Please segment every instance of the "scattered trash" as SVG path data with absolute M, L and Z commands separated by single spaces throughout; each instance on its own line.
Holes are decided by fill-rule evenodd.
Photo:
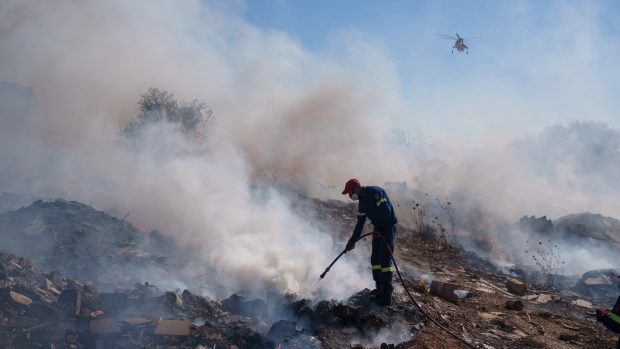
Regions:
M 457 295 L 460 298 L 467 298 L 470 294 L 471 293 L 467 290 L 454 290 L 453 293 Z
M 10 291 L 9 294 L 12 300 L 17 303 L 27 306 L 31 305 L 33 302 L 30 298 L 19 293 L 12 291 Z
M 538 304 L 545 304 L 552 300 L 552 298 L 549 294 L 534 294 L 525 296 L 522 298 Z
M 459 302 L 459 297 L 453 292 L 459 289 L 459 286 L 455 284 L 446 283 L 433 280 L 431 284 L 430 289 L 430 293 L 433 295 L 438 296 L 450 302 L 455 303 Z
M 592 309 L 593 307 L 591 302 L 586 300 L 580 299 L 578 299 L 571 302 L 571 303 L 584 308 Z

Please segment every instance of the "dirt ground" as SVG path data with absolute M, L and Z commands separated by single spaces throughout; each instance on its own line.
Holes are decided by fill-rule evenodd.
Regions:
M 437 243 L 424 244 L 421 240 L 403 234 L 397 246 L 397 260 L 407 269 L 409 264 L 417 269 L 404 275 L 405 282 L 415 289 L 417 299 L 426 312 L 447 328 L 481 347 L 506 348 L 616 348 L 617 338 L 596 321 L 594 314 L 597 307 L 610 307 L 610 304 L 588 304 L 587 298 L 549 292 L 528 285 L 528 291 L 521 297 L 507 291 L 506 282 L 513 277 L 496 270 L 494 266 L 460 250 L 449 248 L 439 248 Z M 410 342 L 401 344 L 399 348 L 465 348 L 469 347 L 451 336 L 426 320 L 427 325 Z M 419 285 L 420 281 L 414 277 L 415 272 L 429 272 L 433 279 L 458 285 L 458 289 L 470 291 L 467 297 L 460 298 L 456 304 L 426 293 Z M 510 310 L 506 308 L 507 301 L 522 301 L 523 310 Z M 403 303 L 409 300 L 400 286 L 395 297 Z M 429 279 L 422 281 L 428 286 Z
M 596 300 L 581 296 L 550 292 L 533 285 L 527 285 L 528 291 L 520 296 L 510 293 L 505 283 L 516 276 L 506 274 L 495 266 L 474 253 L 442 244 L 435 240 L 423 239 L 420 235 L 399 225 L 395 252 L 395 256 L 407 285 L 427 314 L 452 331 L 480 348 L 616 348 L 618 338 L 596 321 L 595 308 L 611 308 L 613 304 L 597 304 Z M 332 229 L 341 231 L 343 240 L 347 238 L 355 221 L 355 205 L 316 200 L 312 203 L 319 213 L 319 220 Z M 437 327 L 428 320 L 423 320 L 425 326 L 415 331 L 413 340 L 396 345 L 396 348 L 468 348 L 468 346 Z M 468 291 L 468 296 L 460 299 L 455 303 L 427 293 L 432 279 L 458 285 L 458 289 Z M 396 286 L 394 298 L 396 304 L 411 303 L 401 286 Z M 523 310 L 510 310 L 506 308 L 507 301 L 519 301 L 523 303 Z M 400 285 L 400 280 L 395 280 L 395 285 Z M 424 284 L 424 288 L 420 287 L 420 280 Z

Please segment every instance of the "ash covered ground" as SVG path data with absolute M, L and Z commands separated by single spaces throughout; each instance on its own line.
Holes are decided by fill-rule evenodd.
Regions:
M 402 286 L 397 286 L 393 305 L 385 308 L 373 305 L 368 289 L 352 289 L 348 298 L 338 300 L 321 298 L 320 293 L 306 294 L 267 292 L 259 297 L 242 290 L 218 299 L 204 296 L 205 284 L 182 273 L 192 259 L 171 258 L 171 252 L 178 254 L 180 247 L 155 232 L 145 232 L 125 221 L 78 202 L 62 200 L 38 200 L 23 207 L 8 210 L 0 214 L 0 226 L 4 252 L 0 255 L 1 279 L 1 346 L 8 348 L 384 348 L 459 348 L 468 347 L 431 323 L 407 297 Z M 616 340 L 594 320 L 594 306 L 608 307 L 616 292 L 608 276 L 615 271 L 596 270 L 571 278 L 564 276 L 556 287 L 529 279 L 524 268 L 499 266 L 446 240 L 438 229 L 429 235 L 400 226 L 396 256 L 406 284 L 427 314 L 476 348 L 612 348 Z M 342 202 L 307 199 L 299 200 L 296 209 L 306 213 L 310 207 L 319 218 L 346 237 L 354 221 L 356 207 Z M 165 289 L 172 279 L 183 287 Z M 527 220 L 529 225 L 546 220 Z

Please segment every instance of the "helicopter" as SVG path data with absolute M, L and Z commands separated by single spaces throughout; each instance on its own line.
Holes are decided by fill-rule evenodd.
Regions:
M 464 43 L 465 39 L 461 37 L 457 32 L 455 37 L 443 34 L 438 34 L 441 38 L 455 40 L 454 46 L 452 48 L 452 53 L 454 53 L 454 49 L 456 48 L 458 52 L 463 52 L 464 50 L 467 55 L 468 53 L 468 46 Z M 471 40 L 475 38 L 471 38 L 467 40 Z

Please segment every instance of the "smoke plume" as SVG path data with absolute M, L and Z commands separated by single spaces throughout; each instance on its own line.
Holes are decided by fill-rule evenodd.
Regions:
M 381 184 L 387 181 L 407 181 L 407 185 L 453 199 L 462 216 L 472 218 L 471 212 L 489 212 L 489 222 L 479 221 L 486 233 L 502 236 L 497 221 L 513 221 L 530 212 L 555 216 L 588 209 L 620 217 L 616 189 L 604 191 L 617 165 L 609 165 L 590 176 L 587 152 L 571 152 L 580 142 L 564 142 L 542 159 L 537 147 L 544 148 L 565 129 L 545 131 L 536 142 L 518 143 L 506 148 L 463 149 L 441 139 L 435 144 L 404 141 L 393 134 L 394 115 L 406 109 L 396 72 L 388 56 L 363 35 L 346 31 L 333 40 L 342 54 L 338 58 L 318 56 L 281 32 L 259 29 L 241 19 L 242 5 L 234 3 L 159 0 L 143 1 L 70 1 L 43 2 L 11 0 L 0 4 L 0 70 L 2 104 L 0 110 L 0 191 L 26 193 L 40 197 L 62 197 L 88 203 L 109 212 L 131 212 L 130 221 L 146 229 L 156 229 L 172 236 L 195 254 L 196 273 L 211 270 L 209 283 L 221 285 L 228 291 L 274 287 L 284 290 L 305 291 L 344 244 L 333 230 L 322 228 L 291 210 L 292 199 L 273 188 L 285 184 L 312 195 L 339 197 L 339 189 L 349 177 L 359 177 L 364 184 Z M 163 122 L 141 136 L 138 147 L 128 147 L 119 140 L 119 131 L 136 116 L 138 98 L 151 86 L 171 91 L 181 100 L 204 99 L 216 116 L 209 126 L 204 142 L 194 143 Z M 342 260 L 323 286 L 329 296 L 344 297 L 354 289 L 370 284 L 363 253 Z M 614 139 L 612 143 L 591 145 L 590 150 L 617 164 L 617 132 L 599 125 L 577 124 L 586 139 L 599 137 L 597 129 Z M 568 162 L 560 156 L 566 152 L 575 156 Z M 511 237 L 497 238 L 510 247 Z M 416 118 L 415 108 L 407 109 Z M 324 187 L 334 190 L 325 195 Z

